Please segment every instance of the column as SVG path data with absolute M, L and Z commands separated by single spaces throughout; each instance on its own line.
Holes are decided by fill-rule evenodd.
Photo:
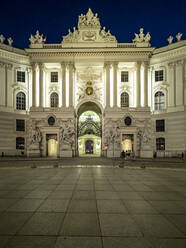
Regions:
M 36 107 L 36 63 L 32 63 L 32 107 Z
M 62 95 L 61 93 L 62 97 L 62 107 L 66 107 L 66 64 L 65 63 L 61 63 L 62 75 Z
M 140 91 L 141 85 L 141 63 L 139 60 L 136 64 L 136 107 L 141 107 L 141 95 Z
M 144 107 L 148 107 L 148 62 L 144 62 Z
M 110 107 L 110 64 L 108 61 L 106 64 L 105 62 L 106 77 L 106 101 L 105 103 L 106 107 Z
M 73 76 L 74 66 L 71 62 L 69 65 L 69 107 L 72 107 L 73 105 Z
M 113 64 L 113 107 L 117 107 L 117 96 L 118 98 L 117 89 L 118 88 L 117 84 L 118 86 L 117 81 L 117 77 L 118 63 L 116 62 L 114 63 Z
M 43 107 L 43 71 L 44 67 L 43 63 L 40 63 L 39 66 L 39 107 Z
M 28 89 L 27 98 L 27 105 L 29 110 L 30 106 L 30 76 L 31 68 L 27 67 L 26 69 L 27 77 L 27 91 Z

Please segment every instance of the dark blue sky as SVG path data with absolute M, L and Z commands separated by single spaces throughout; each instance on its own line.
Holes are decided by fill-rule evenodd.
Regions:
M 138 33 L 140 27 L 143 27 L 145 34 L 148 30 L 151 35 L 151 42 L 152 46 L 160 47 L 168 44 L 167 39 L 170 34 L 174 36 L 179 32 L 183 33 L 182 39 L 186 39 L 186 0 L 171 0 L 167 1 L 153 0 L 132 0 L 124 1 L 116 0 L 98 1 L 88 0 L 66 1 L 62 0 L 38 1 L 40 0 L 24 1 L 7 1 L 7 0 L 0 4 L 0 16 L 1 20 L 0 25 L 0 34 L 2 33 L 7 38 L 11 36 L 15 42 L 12 44 L 16 47 L 23 48 L 28 47 L 29 43 L 28 39 L 31 33 L 34 34 L 38 28 L 47 38 L 47 43 L 60 43 L 63 35 L 67 34 L 69 28 L 73 29 L 73 26 L 77 26 L 78 17 L 81 13 L 86 14 L 89 7 L 90 7 L 94 13 L 98 13 L 102 26 L 106 26 L 106 29 L 110 29 L 112 34 L 116 36 L 118 42 L 130 42 L 134 37 L 134 32 Z

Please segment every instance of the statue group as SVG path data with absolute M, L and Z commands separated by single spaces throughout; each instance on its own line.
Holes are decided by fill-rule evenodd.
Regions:
M 75 138 L 75 134 L 73 126 L 72 126 L 73 124 L 70 119 L 69 121 L 63 122 L 60 128 L 60 134 L 59 138 L 61 145 L 62 143 L 62 149 L 63 147 L 64 146 L 70 146 L 72 148 L 74 144 Z

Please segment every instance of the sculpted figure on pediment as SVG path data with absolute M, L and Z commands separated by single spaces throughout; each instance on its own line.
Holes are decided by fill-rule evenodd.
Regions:
M 183 34 L 179 32 L 176 36 L 178 42 L 179 41 L 180 41 Z
M 99 27 L 100 26 L 100 22 L 98 16 L 98 15 L 96 12 L 95 16 L 90 8 L 89 9 L 86 15 L 81 14 L 79 17 L 78 27 L 91 26 Z
M 9 46 L 12 46 L 13 40 L 11 37 L 7 39 L 8 41 Z
M 140 28 L 140 33 L 138 34 L 135 33 L 135 38 L 133 40 L 134 43 L 139 44 L 141 43 L 142 45 L 142 43 L 146 46 L 150 46 L 150 42 L 149 44 L 151 37 L 151 36 L 149 32 L 148 31 L 146 35 L 143 33 L 144 29 L 142 28 Z
M 46 39 L 47 38 L 43 38 L 43 34 L 40 35 L 38 30 L 37 30 L 35 35 L 32 35 L 32 33 L 29 39 L 30 43 L 33 44 L 41 44 L 45 43 Z
M 0 43 L 3 44 L 5 40 L 5 38 L 1 33 L 0 38 Z

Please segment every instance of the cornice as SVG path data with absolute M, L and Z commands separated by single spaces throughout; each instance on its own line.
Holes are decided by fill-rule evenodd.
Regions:
M 152 66 L 152 64 L 164 62 L 170 60 L 175 60 L 179 59 L 180 60 L 185 57 L 186 59 L 186 46 L 182 47 L 179 47 L 172 50 L 167 51 L 157 54 L 153 54 L 150 62 L 151 64 Z
M 24 64 L 28 65 L 30 63 L 29 56 L 27 55 L 23 55 L 19 54 L 4 50 L 0 48 L 0 59 L 4 59 L 9 62 L 13 62 L 17 63 Z

